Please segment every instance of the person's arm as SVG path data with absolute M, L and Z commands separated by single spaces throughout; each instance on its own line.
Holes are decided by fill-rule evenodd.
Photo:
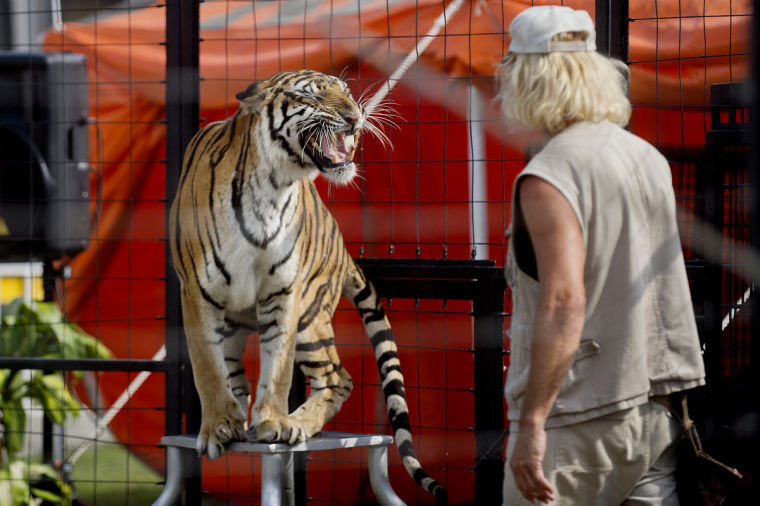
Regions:
M 585 299 L 584 276 L 585 251 L 581 229 L 572 207 L 556 188 L 544 180 L 527 175 L 521 182 L 519 192 L 521 210 L 531 239 L 536 258 L 540 288 L 533 333 L 531 363 L 528 383 L 518 423 L 517 438 L 510 463 L 517 487 L 529 501 L 552 501 L 554 492 L 543 473 L 542 463 L 546 448 L 545 422 L 578 348 L 585 318 Z

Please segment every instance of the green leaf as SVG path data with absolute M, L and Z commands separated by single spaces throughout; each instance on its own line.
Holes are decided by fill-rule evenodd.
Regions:
M 14 459 L 9 465 L 7 469 L 0 469 L 0 506 L 26 506 L 39 503 L 43 500 L 62 505 L 71 506 L 73 493 L 71 486 L 61 480 L 60 476 L 52 466 L 46 464 L 30 463 L 22 459 Z M 52 485 L 53 491 L 42 488 L 43 483 L 50 489 Z
M 0 401 L 0 411 L 2 411 L 2 424 L 4 427 L 4 437 L 8 452 L 11 457 L 23 449 L 24 436 L 26 420 L 26 413 L 22 404 L 21 399 L 4 399 Z
M 2 395 L 5 399 L 9 400 L 13 399 L 18 400 L 26 396 L 29 381 L 35 376 L 42 373 L 38 371 L 30 371 L 24 372 L 20 370 L 10 370 L 3 385 Z
M 7 304 L 3 308 L 3 316 L 15 316 L 18 314 L 20 306 L 24 305 L 24 301 L 22 297 L 18 297 Z
M 56 343 L 60 346 L 60 357 L 65 358 L 99 358 L 108 359 L 113 357 L 109 349 L 104 345 L 83 331 L 78 325 L 66 322 L 65 318 L 55 302 L 37 302 L 35 306 L 36 314 L 40 324 L 55 336 Z
M 26 462 L 21 460 L 15 460 L 10 463 L 9 468 L 10 474 L 9 479 L 11 487 L 11 496 L 12 502 L 9 504 L 18 505 L 28 505 L 31 501 L 31 497 L 28 483 L 27 481 Z
M 45 416 L 54 423 L 61 425 L 63 424 L 69 412 L 75 415 L 79 414 L 80 406 L 78 402 L 69 392 L 60 374 L 51 374 L 38 376 L 30 385 L 29 392 L 29 396 L 38 401 L 43 407 Z
M 12 495 L 10 479 L 10 475 L 8 471 L 0 469 L 0 504 L 4 505 L 8 505 L 13 504 L 13 499 Z
M 41 331 L 45 332 L 45 336 L 48 338 L 51 345 L 46 348 L 46 355 L 64 358 L 71 357 L 76 350 L 72 348 L 72 343 L 66 337 L 66 333 L 65 328 L 67 325 L 56 303 L 52 302 L 36 302 L 34 305 L 34 311 Z
M 44 479 L 56 481 L 59 480 L 59 474 L 51 465 L 40 463 L 27 463 L 28 469 L 27 473 L 33 481 L 39 481 Z
M 71 504 L 71 502 L 67 500 L 67 495 L 65 491 L 61 490 L 58 493 L 48 490 L 31 486 L 30 489 L 32 495 L 36 497 L 44 500 L 49 501 L 55 504 L 64 505 Z
M 55 390 L 60 396 L 61 401 L 64 403 L 65 407 L 75 415 L 79 415 L 80 404 L 70 393 L 63 379 L 62 375 L 54 373 L 52 374 L 42 376 L 42 380 L 51 391 Z
M 36 302 L 30 306 L 19 298 L 4 307 L 0 321 L 0 356 L 56 358 L 92 358 L 109 359 L 113 357 L 106 346 L 84 332 L 79 326 L 68 323 L 55 302 Z M 69 414 L 78 415 L 82 407 L 69 391 L 60 373 L 44 375 L 41 371 L 19 371 L 1 370 L 0 375 L 0 423 L 7 427 L 3 444 L 11 456 L 23 447 L 24 429 L 16 430 L 17 425 L 26 419 L 20 403 L 22 398 L 30 398 L 41 404 L 47 418 L 57 424 L 63 424 Z
M 30 323 L 27 318 L 19 318 L 17 315 L 13 316 L 8 316 L 4 314 L 2 321 L 3 326 L 2 333 L 2 344 L 3 356 L 17 357 L 20 356 L 30 356 L 32 337 L 30 333 Z
M 31 463 L 28 467 L 28 471 L 29 481 L 31 485 L 31 492 L 34 496 L 54 503 L 67 505 L 71 504 L 72 490 L 70 486 L 62 481 L 59 475 L 53 467 L 47 464 Z M 54 485 L 56 490 L 48 490 L 39 487 L 43 484 Z
M 31 308 L 21 299 L 16 299 L 4 308 L 0 338 L 0 356 L 30 356 L 54 358 L 93 358 L 109 359 L 114 356 L 105 345 L 83 331 L 78 325 L 67 322 L 56 302 L 35 302 Z

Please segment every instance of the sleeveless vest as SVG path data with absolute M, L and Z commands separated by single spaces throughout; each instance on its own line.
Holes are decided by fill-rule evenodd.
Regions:
M 645 403 L 650 396 L 667 394 L 704 385 L 704 369 L 676 219 L 676 205 L 669 165 L 662 155 L 650 144 L 610 122 L 585 122 L 574 124 L 552 138 L 517 177 L 514 187 L 511 232 L 505 274 L 512 293 L 513 307 L 510 331 L 510 364 L 505 389 L 509 420 L 518 420 L 529 373 L 533 324 L 540 287 L 532 247 L 519 207 L 519 181 L 527 175 L 540 177 L 558 189 L 572 206 L 582 231 L 586 254 L 584 279 L 586 294 L 586 318 L 579 348 L 546 423 L 547 428 L 572 424 Z

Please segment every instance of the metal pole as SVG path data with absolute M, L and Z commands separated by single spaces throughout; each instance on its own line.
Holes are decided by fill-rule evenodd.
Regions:
M 760 108 L 760 13 L 757 8 L 758 2 L 755 2 L 755 7 L 752 18 L 752 73 L 752 86 L 750 108 L 751 128 L 749 180 L 750 184 L 751 219 L 750 224 L 750 241 L 752 250 L 756 252 L 760 251 L 760 155 L 757 150 L 760 145 L 760 128 L 757 113 Z M 757 359 L 757 354 L 760 349 L 760 300 L 757 296 L 757 287 L 753 286 L 751 300 L 751 323 L 750 364 L 749 369 L 754 377 L 750 379 L 750 384 L 757 384 L 759 373 Z M 756 398 L 754 409 L 759 409 Z M 750 271 L 754 270 L 754 266 Z
M 307 501 L 306 492 L 307 482 L 306 478 L 307 462 L 306 454 L 303 452 L 295 452 L 289 463 L 291 479 L 290 485 L 293 490 L 291 496 L 296 506 L 304 506 Z M 288 399 L 288 408 L 291 413 L 304 403 L 306 399 L 306 377 L 296 365 L 293 371 L 293 377 Z
M 471 84 L 469 88 L 470 101 L 468 109 L 468 126 L 470 161 L 471 201 L 470 205 L 472 233 L 472 258 L 480 260 L 489 258 L 488 232 L 489 228 L 487 196 L 486 158 L 485 139 L 484 116 L 483 110 L 484 101 L 478 88 Z
M 628 58 L 629 34 L 628 26 L 629 20 L 629 0 L 597 0 L 595 10 L 595 21 L 597 50 L 602 53 L 614 58 L 627 62 Z
M 281 481 L 282 477 L 281 472 L 283 455 L 280 453 L 262 453 L 261 458 L 261 506 L 280 506 L 282 501 L 282 486 Z
M 168 237 L 168 212 L 179 182 L 185 147 L 198 129 L 200 117 L 199 62 L 199 0 L 166 0 L 166 120 L 167 124 L 166 145 L 167 150 L 166 185 L 166 232 Z M 167 240 L 165 248 L 166 285 L 165 289 L 167 368 L 165 388 L 166 396 L 166 434 L 197 433 L 200 425 L 200 409 L 193 383 L 189 359 L 184 343 L 180 302 L 180 287 L 171 262 L 170 247 Z M 200 460 L 194 460 L 184 474 L 190 478 L 185 485 L 187 502 L 200 503 Z M 183 428 L 183 414 L 186 424 Z
M 48 463 L 53 463 L 54 445 L 54 429 L 53 422 L 47 416 L 43 416 L 42 442 L 43 462 Z M 43 264 L 43 273 L 42 277 L 43 287 L 43 299 L 48 302 L 54 301 L 55 294 L 56 272 L 51 260 L 46 259 Z M 48 368 L 43 370 L 43 375 L 53 374 L 55 371 Z
M 504 306 L 505 288 L 505 280 L 499 271 L 480 279 L 478 292 L 481 296 L 473 300 L 474 318 L 474 358 L 473 362 L 474 376 L 475 412 L 474 426 L 476 445 L 476 454 L 474 504 L 483 505 L 501 505 L 502 501 L 504 421 L 505 417 L 503 391 L 504 351 L 504 326 L 502 314 Z

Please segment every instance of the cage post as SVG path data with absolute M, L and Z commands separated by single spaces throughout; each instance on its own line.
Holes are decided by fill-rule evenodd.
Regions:
M 760 127 L 757 114 L 760 109 L 760 14 L 755 1 L 755 8 L 752 13 L 751 30 L 752 35 L 751 68 L 750 115 L 751 122 L 750 131 L 749 169 L 750 227 L 750 244 L 753 257 L 760 252 L 760 199 L 760 155 L 757 150 L 760 145 Z M 757 385 L 760 373 L 757 361 L 757 356 L 760 346 L 760 300 L 758 292 L 756 273 L 760 271 L 760 266 L 751 264 L 749 270 L 752 274 L 752 295 L 750 299 L 750 356 L 748 385 Z M 758 465 L 756 459 L 750 457 L 751 466 L 748 470 L 752 475 L 751 483 L 748 495 L 757 497 L 758 492 L 757 479 Z M 760 437 L 760 431 L 756 423 L 751 445 L 748 449 L 750 455 L 756 454 Z M 749 408 L 756 418 L 760 410 L 758 398 L 755 394 L 753 404 Z
M 750 165 L 749 169 L 750 195 L 750 242 L 753 253 L 760 252 L 760 227 L 756 224 L 760 223 L 760 155 L 757 148 L 760 144 L 760 127 L 757 120 L 757 114 L 760 109 L 760 13 L 756 8 L 752 15 L 752 49 L 750 53 L 752 57 L 752 88 L 750 94 L 751 139 L 749 144 L 755 148 L 750 150 Z M 751 363 L 749 367 L 752 375 L 751 383 L 757 385 L 759 372 L 756 358 L 760 344 L 760 299 L 756 296 L 750 298 L 751 303 L 750 308 L 751 313 L 750 328 L 751 335 L 750 350 Z M 758 272 L 759 266 L 751 266 L 750 273 Z M 757 294 L 757 287 L 753 287 L 753 294 Z M 758 410 L 757 399 L 754 408 Z
M 306 454 L 299 452 L 291 456 L 290 466 L 293 479 L 292 485 L 294 506 L 302 506 L 306 504 L 306 487 L 307 483 L 306 476 L 306 469 L 307 463 Z M 295 366 L 293 372 L 293 377 L 288 398 L 288 408 L 291 413 L 306 401 L 306 389 L 307 379 L 299 367 Z
M 503 435 L 505 414 L 503 393 L 504 349 L 504 323 L 502 315 L 505 295 L 505 280 L 500 270 L 489 270 L 482 273 L 487 275 L 478 279 L 478 287 L 476 292 L 481 295 L 473 300 L 474 320 L 474 357 L 473 364 L 475 399 L 474 427 L 475 431 L 476 452 L 474 504 L 502 505 L 503 457 Z
M 705 276 L 705 292 L 713 296 L 703 297 L 703 334 L 704 358 L 706 374 L 711 384 L 712 389 L 722 389 L 721 352 L 721 343 L 722 337 L 721 320 L 722 268 L 719 260 L 713 261 L 708 259 L 704 264 Z M 718 169 L 718 154 L 719 146 L 715 136 L 706 134 L 706 157 L 707 161 L 704 168 L 705 186 L 704 214 L 706 226 L 713 227 L 718 231 L 722 231 L 723 210 L 722 171 Z
M 168 234 L 168 211 L 177 189 L 183 161 L 184 149 L 198 128 L 200 117 L 199 60 L 199 0 L 166 0 L 166 146 L 167 150 L 166 185 L 166 229 Z M 169 242 L 165 246 L 166 286 L 165 290 L 167 369 L 165 384 L 166 400 L 166 434 L 180 434 L 186 432 L 198 432 L 200 423 L 200 408 L 192 377 L 189 359 L 184 343 L 181 313 L 179 283 L 172 266 Z M 186 476 L 190 477 L 185 486 L 187 502 L 200 504 L 201 474 L 200 461 L 196 459 L 186 464 L 195 468 L 186 470 Z M 186 424 L 183 428 L 183 417 Z
M 629 20 L 629 0 L 596 0 L 595 12 L 596 42 L 599 53 L 628 62 L 629 34 L 628 26 Z
M 54 428 L 53 423 L 47 416 L 43 416 L 42 423 L 42 454 L 43 462 L 52 464 L 54 456 Z M 42 278 L 43 284 L 43 300 L 47 302 L 54 301 L 56 276 L 51 260 L 47 259 L 43 263 L 43 274 Z M 44 375 L 53 374 L 54 370 L 47 368 L 42 370 Z

